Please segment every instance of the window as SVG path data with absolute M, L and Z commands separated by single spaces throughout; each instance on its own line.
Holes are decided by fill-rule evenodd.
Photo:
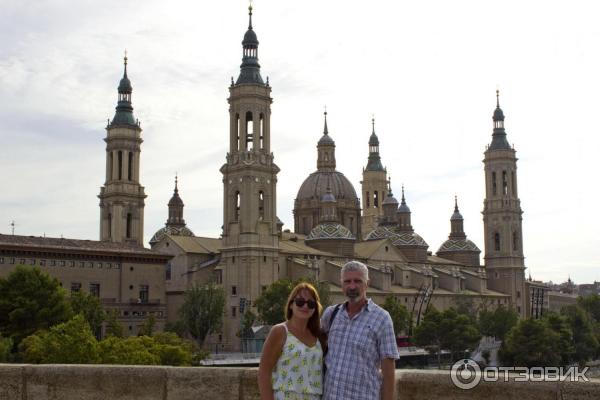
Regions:
M 495 195 L 497 194 L 497 189 L 496 176 L 496 172 L 492 172 L 492 194 Z
M 87 267 L 89 268 L 93 268 L 93 261 L 92 263 L 91 261 L 87 263 Z
M 110 212 L 108 215 L 108 237 L 111 238 L 112 238 L 112 215 Z
M 126 227 L 126 238 L 131 238 L 132 228 L 132 214 L 130 213 L 127 214 Z
M 4 264 L 4 257 L 0 257 L 0 264 Z
M 71 285 L 71 293 L 75 293 L 80 291 L 82 286 L 81 283 L 77 282 L 72 282 Z
M 56 260 L 50 260 L 50 266 L 56 266 Z
M 253 139 L 254 127 L 253 120 L 253 116 L 252 112 L 248 111 L 246 114 L 246 145 L 245 150 L 253 150 L 254 148 Z
M 32 265 L 36 265 L 36 260 L 34 259 L 30 259 L 29 264 Z
M 148 303 L 149 297 L 149 286 L 147 285 L 140 285 L 139 290 L 139 299 L 141 303 Z
M 267 288 L 268 287 L 264 285 L 262 286 L 261 287 L 261 292 L 264 292 Z
M 500 251 L 501 249 L 500 235 L 497 231 L 495 234 L 494 232 L 494 247 L 495 251 Z
M 513 249 L 514 251 L 518 251 L 519 245 L 518 235 L 517 232 L 513 232 Z
M 231 309 L 231 315 L 232 317 L 236 317 L 237 313 L 237 308 L 234 306 L 232 306 Z
M 96 268 L 103 268 L 103 264 L 100 262 L 98 262 L 96 266 L 98 267 Z
M 517 298 L 520 298 L 521 296 L 521 295 L 520 291 L 517 291 L 516 295 L 517 293 Z
M 267 263 L 265 262 L 267 262 L 267 257 L 265 256 L 263 256 L 263 262 Z
M 231 288 L 231 295 L 233 296 L 237 296 L 237 287 L 234 285 L 232 285 Z
M 264 219 L 264 195 L 263 191 L 259 191 L 258 205 L 259 219 Z
M 374 208 L 378 208 L 379 206 L 379 200 L 378 191 L 374 191 L 374 195 L 373 206 Z
M 79 264 L 79 268 L 83 268 L 85 267 L 85 263 L 84 261 L 80 261 Z
M 238 221 L 239 220 L 240 212 L 241 199 L 240 192 L 238 191 L 236 191 L 234 199 L 234 221 Z
M 171 280 L 172 267 L 170 262 L 169 261 L 166 265 L 166 280 Z
M 107 269 L 111 269 L 112 268 L 112 264 L 111 263 L 107 263 L 106 266 Z
M 121 180 L 122 178 L 122 166 L 123 168 L 122 161 L 123 163 L 122 156 L 122 151 L 118 151 L 118 179 Z
M 369 208 L 370 206 L 370 192 L 367 191 L 366 194 L 365 199 L 366 197 L 366 208 Z
M 112 151 L 110 154 L 109 171 L 109 180 L 113 180 L 114 178 L 114 170 L 113 166 L 114 160 L 114 155 Z
M 96 283 L 90 283 L 89 290 L 90 295 L 91 295 L 97 298 L 100 298 L 100 284 Z
M 73 261 L 69 261 L 69 267 L 74 267 L 75 266 L 75 262 Z
M 132 180 L 133 162 L 133 154 L 134 153 L 130 152 L 128 154 L 128 180 L 130 181 Z
M 508 195 L 508 185 L 507 172 L 503 170 L 502 175 L 503 194 L 504 195 Z
M 264 149 L 265 145 L 264 140 L 264 115 L 261 113 L 259 117 L 260 121 L 259 132 L 260 136 L 259 137 L 260 141 L 259 143 L 260 149 Z
M 59 263 L 59 266 L 64 267 L 66 264 L 67 263 L 63 260 L 62 259 Z

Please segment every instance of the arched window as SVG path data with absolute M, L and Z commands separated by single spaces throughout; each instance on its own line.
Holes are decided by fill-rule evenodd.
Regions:
M 108 222 L 107 220 L 108 227 L 107 232 L 108 230 L 108 238 L 112 238 L 112 215 L 110 212 L 108 215 Z
M 514 251 L 518 251 L 519 247 L 519 241 L 518 234 L 515 230 L 515 232 L 513 232 L 513 238 L 512 236 L 513 242 L 513 249 Z
M 167 262 L 166 267 L 166 280 L 171 280 L 172 268 L 172 266 L 170 262 Z
M 492 194 L 495 195 L 497 194 L 497 191 L 496 172 L 492 172 Z
M 128 154 L 128 180 L 131 181 L 133 176 L 133 154 L 134 153 L 130 152 Z
M 502 175 L 503 195 L 508 195 L 508 181 L 507 172 L 503 170 Z
M 131 238 L 132 236 L 132 214 L 130 213 L 127 214 L 126 225 L 126 238 Z
M 253 116 L 252 112 L 248 111 L 246 114 L 246 145 L 245 150 L 253 150 L 254 146 L 253 139 L 254 133 Z
M 265 148 L 264 137 L 264 116 L 261 112 L 259 119 L 260 141 L 260 149 L 264 149 Z
M 118 179 L 121 180 L 122 178 L 123 162 L 123 158 L 122 151 L 118 151 Z
M 515 179 L 515 175 L 514 171 L 511 171 L 511 183 L 512 195 L 516 197 L 517 195 L 516 184 Z
M 378 208 L 379 204 L 379 200 L 378 191 L 374 191 L 374 199 L 373 203 L 374 208 Z
M 258 202 L 259 219 L 264 219 L 264 195 L 263 191 L 259 191 Z
M 329 161 L 329 156 L 327 152 L 325 152 L 324 155 L 324 159 L 325 161 Z
M 236 150 L 240 151 L 239 150 L 241 149 L 240 140 L 240 117 L 238 113 L 236 113 Z
M 501 250 L 501 246 L 500 235 L 498 232 L 495 232 L 493 237 L 494 241 L 494 247 L 495 251 L 499 251 Z
M 235 192 L 234 203 L 234 221 L 238 221 L 239 220 L 240 212 L 241 199 L 240 192 L 238 191 Z
M 114 154 L 111 150 L 110 154 L 109 169 L 109 175 L 108 180 L 113 180 L 114 178 Z

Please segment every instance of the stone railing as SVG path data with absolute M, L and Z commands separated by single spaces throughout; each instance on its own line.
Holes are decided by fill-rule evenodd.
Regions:
M 256 368 L 219 368 L 203 367 L 191 368 L 169 367 L 93 365 L 42 365 L 0 364 L 0 400 L 172 400 L 259 400 L 256 378 Z M 572 399 L 583 400 L 600 398 L 600 380 L 573 383 L 567 382 L 515 382 L 512 378 L 507 382 L 481 382 L 476 388 L 469 390 L 457 389 L 450 381 L 449 371 L 396 370 L 396 391 L 398 400 L 434 399 L 449 400 L 487 400 Z

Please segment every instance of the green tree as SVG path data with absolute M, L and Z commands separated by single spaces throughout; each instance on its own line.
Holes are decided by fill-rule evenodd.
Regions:
M 99 359 L 97 346 L 97 342 L 85 318 L 80 313 L 68 321 L 54 326 L 47 331 L 41 331 L 24 339 L 21 343 L 20 347 L 25 361 L 31 363 L 83 364 L 96 363 Z
M 424 316 L 422 321 L 414 330 L 414 340 L 417 345 L 424 347 L 431 353 L 435 353 L 437 355 L 438 367 L 441 367 L 441 353 L 444 336 L 444 332 L 442 330 L 442 314 L 432 305 Z
M 154 330 L 155 330 L 156 320 L 154 314 L 150 314 L 148 318 L 145 321 L 138 334 L 140 336 L 153 336 Z
M 5 338 L 1 336 L 0 337 L 0 363 L 4 363 L 10 361 L 11 351 L 13 347 L 13 342 L 11 338 Z
M 118 321 L 119 311 L 115 309 L 106 311 L 106 328 L 105 332 L 107 337 L 114 337 L 121 338 L 124 336 L 123 331 L 123 327 Z
M 556 366 L 561 363 L 560 344 L 561 339 L 559 334 L 549 327 L 546 321 L 538 319 L 525 319 L 520 321 L 508 332 L 499 352 L 499 357 L 504 365 L 513 366 L 531 367 L 536 366 Z
M 69 299 L 72 309 L 75 314 L 82 314 L 89 325 L 93 333 L 97 334 L 106 318 L 106 314 L 103 309 L 100 300 L 91 294 L 78 291 L 79 292 L 72 293 Z
M 588 361 L 595 357 L 600 347 L 599 342 L 595 334 L 593 322 L 589 315 L 583 308 L 578 305 L 572 305 L 563 308 L 560 313 L 564 315 L 572 333 L 572 342 L 574 350 L 572 357 L 572 361 L 577 363 L 583 365 Z
M 575 351 L 573 344 L 573 333 L 568 319 L 566 316 L 552 312 L 544 316 L 543 320 L 547 325 L 551 329 L 558 334 L 559 340 L 558 345 L 559 353 L 561 358 L 560 365 L 565 366 L 571 364 Z
M 285 308 L 287 299 L 293 288 L 294 284 L 289 280 L 285 279 L 281 279 L 274 282 L 264 290 L 254 303 L 257 309 L 259 319 L 265 324 L 270 325 L 274 325 L 284 321 L 285 319 Z
M 206 336 L 211 333 L 216 333 L 221 329 L 225 304 L 225 295 L 224 290 L 213 283 L 208 283 L 207 285 L 201 286 L 196 286 L 189 290 L 184 295 L 184 303 L 180 310 L 181 318 L 190 334 L 197 342 L 199 348 L 201 348 Z
M 136 365 L 160 365 L 160 356 L 150 351 L 151 346 L 148 346 L 148 342 L 144 340 L 144 336 L 136 337 L 120 338 L 112 336 L 99 342 L 98 345 L 100 357 L 100 363 L 105 364 Z
M 251 310 L 249 309 L 245 311 L 242 317 L 241 328 L 237 335 L 241 338 L 247 338 L 252 337 L 252 327 L 255 322 L 257 318 L 256 314 Z
M 442 335 L 442 343 L 443 349 L 450 350 L 452 357 L 457 354 L 462 354 L 463 352 L 473 350 L 479 342 L 481 335 L 472 317 L 465 314 L 458 313 L 455 309 L 449 308 L 442 313 L 441 327 Z
M 481 311 L 479 315 L 479 321 L 478 323 L 481 334 L 485 336 L 491 336 L 503 341 L 506 335 L 518 322 L 518 314 L 513 309 L 500 306 L 493 311 L 485 310 Z
M 390 295 L 385 298 L 384 304 L 381 306 L 390 314 L 394 327 L 394 331 L 396 335 L 407 331 L 409 323 L 409 312 L 405 306 L 399 301 L 397 297 Z
M 180 337 L 184 337 L 186 333 L 186 329 L 185 325 L 182 320 L 178 320 L 174 322 L 166 322 L 164 331 L 167 332 L 175 333 L 176 335 Z
M 592 295 L 580 297 L 577 298 L 578 303 L 584 310 L 588 312 L 592 319 L 596 322 L 600 322 L 600 296 L 597 294 L 592 294 Z
M 0 279 L 0 335 L 12 338 L 16 346 L 24 338 L 41 329 L 47 329 L 54 325 L 67 321 L 72 317 L 72 311 L 66 296 L 66 292 L 61 288 L 58 280 L 43 272 L 38 268 L 34 268 L 22 266 L 18 266 L 5 278 Z

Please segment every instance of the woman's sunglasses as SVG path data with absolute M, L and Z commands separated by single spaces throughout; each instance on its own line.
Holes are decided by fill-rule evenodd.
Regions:
M 306 300 L 302 298 L 295 298 L 294 301 L 295 305 L 300 308 L 307 304 L 308 308 L 311 309 L 315 309 L 317 304 L 316 301 L 312 300 L 313 299 Z

